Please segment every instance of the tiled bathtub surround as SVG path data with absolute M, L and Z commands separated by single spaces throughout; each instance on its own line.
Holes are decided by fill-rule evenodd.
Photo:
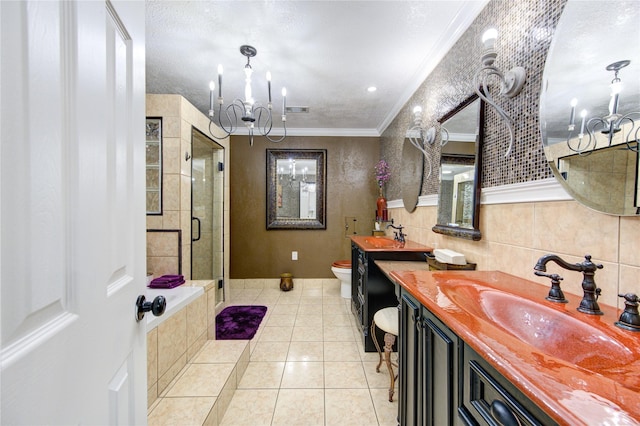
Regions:
M 214 329 L 215 325 L 215 283 L 211 281 L 187 281 L 184 285 L 203 286 L 205 293 L 186 306 L 167 318 L 156 327 L 147 332 L 147 371 L 148 405 L 152 404 L 158 396 L 162 394 L 185 366 L 192 361 L 195 355 L 203 346 Z

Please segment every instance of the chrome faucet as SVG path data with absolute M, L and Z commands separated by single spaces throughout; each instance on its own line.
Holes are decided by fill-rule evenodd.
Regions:
M 594 278 L 595 270 L 604 268 L 602 264 L 594 264 L 591 260 L 591 255 L 585 255 L 585 261 L 581 263 L 571 264 L 565 261 L 558 256 L 553 254 L 548 254 L 541 257 L 537 262 L 534 268 L 536 275 L 548 276 L 543 274 L 538 274 L 538 272 L 546 272 L 546 265 L 549 261 L 553 261 L 561 267 L 568 270 L 575 271 L 583 273 L 582 290 L 583 288 L 583 297 L 577 310 L 584 313 L 595 315 L 602 315 L 603 313 L 600 309 L 597 300 L 602 290 L 596 286 Z
M 386 227 L 387 230 L 390 227 L 398 231 L 394 231 L 394 240 L 403 243 L 405 243 L 405 238 L 406 234 L 403 233 L 403 227 L 404 226 L 400 225 L 396 227 L 393 223 L 394 223 L 392 218 L 391 223 L 389 223 Z

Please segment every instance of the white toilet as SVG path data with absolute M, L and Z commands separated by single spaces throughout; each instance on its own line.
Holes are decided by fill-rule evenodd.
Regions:
M 352 272 L 351 268 L 352 266 L 350 260 L 340 260 L 332 263 L 332 267 L 331 269 L 336 278 L 338 278 L 341 282 L 341 297 L 347 299 L 351 299 L 351 280 Z

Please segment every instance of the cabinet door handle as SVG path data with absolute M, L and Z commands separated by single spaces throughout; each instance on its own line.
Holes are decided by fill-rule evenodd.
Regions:
M 503 402 L 499 400 L 494 400 L 491 404 L 490 410 L 493 417 L 500 425 L 505 426 L 521 426 L 520 421 L 510 408 Z

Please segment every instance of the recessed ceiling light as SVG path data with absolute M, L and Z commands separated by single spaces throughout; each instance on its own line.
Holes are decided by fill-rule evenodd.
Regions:
M 371 93 L 375 92 L 377 89 L 377 87 L 373 86 L 371 86 L 367 88 L 367 91 Z

